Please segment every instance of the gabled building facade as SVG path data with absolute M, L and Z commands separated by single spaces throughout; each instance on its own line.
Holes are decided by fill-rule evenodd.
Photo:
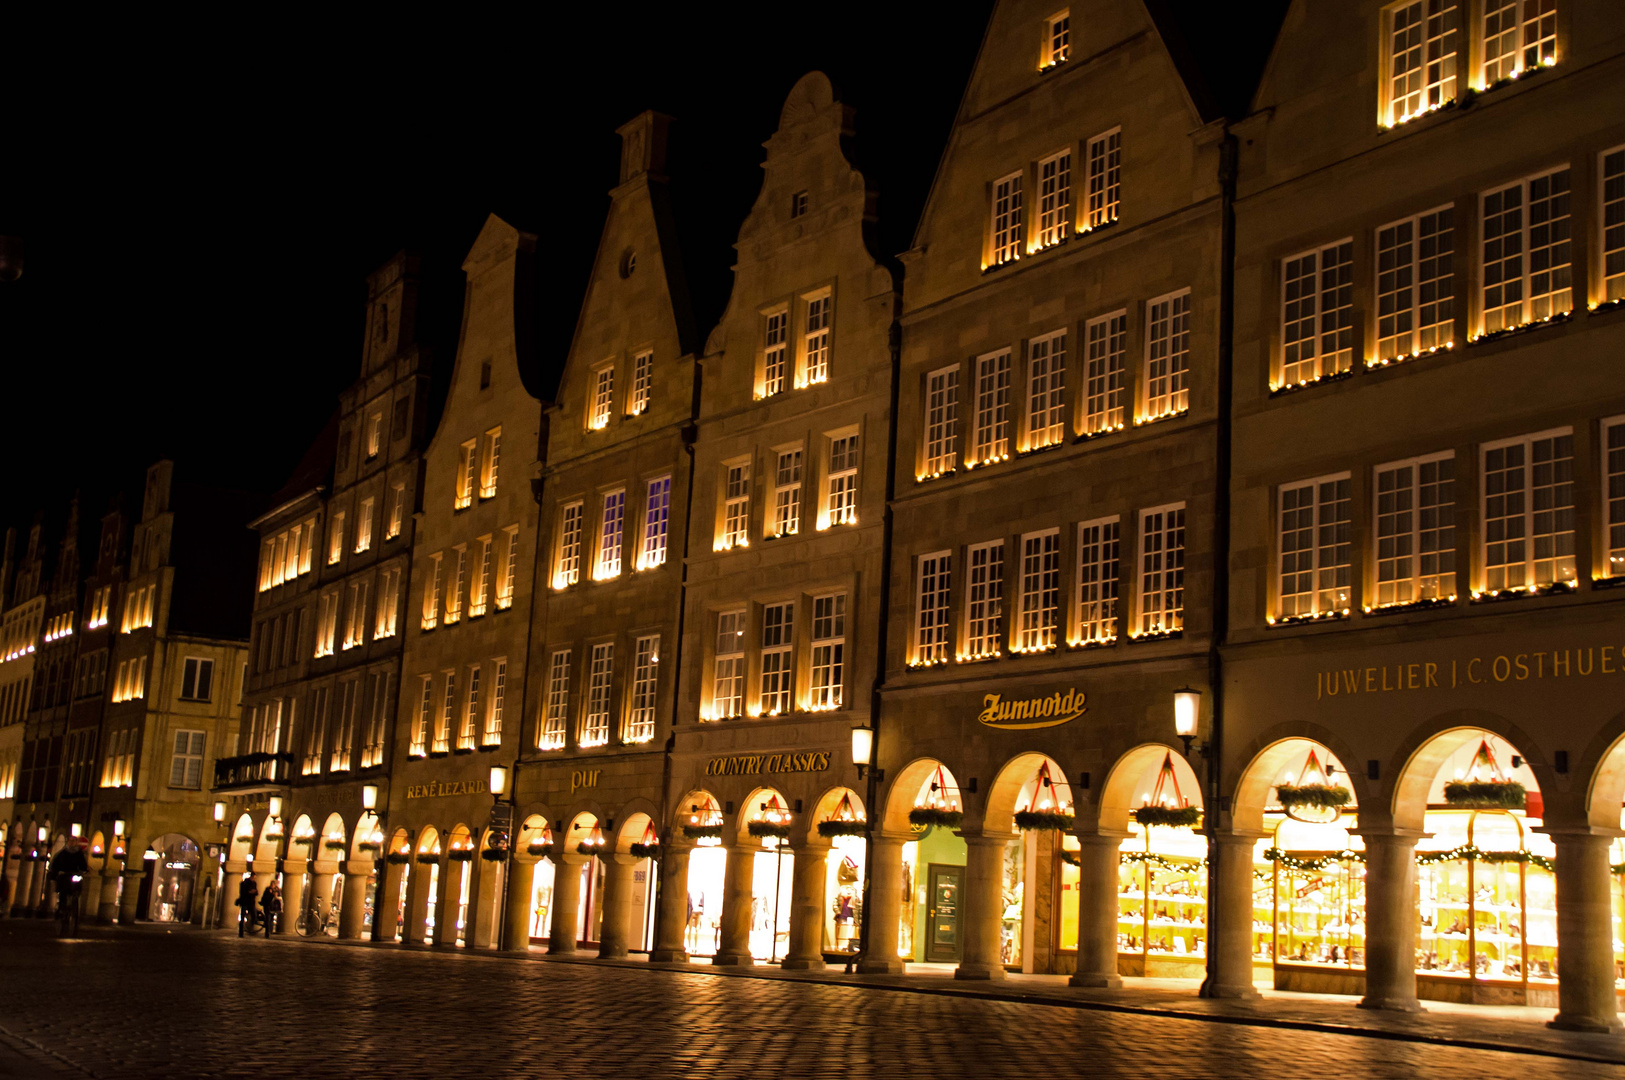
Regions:
M 26 546 L 17 554 L 15 532 L 8 529 L 3 570 L 0 574 L 0 600 L 5 604 L 0 633 L 0 786 L 0 793 L 9 800 L 6 876 L 13 883 L 10 905 L 12 915 L 32 914 L 40 906 L 46 893 L 40 858 L 48 858 L 54 836 L 53 808 L 28 802 L 29 779 L 38 777 L 41 771 L 33 765 L 38 743 L 27 738 L 29 712 L 41 674 L 39 658 L 48 601 L 44 579 L 44 515 L 38 513 L 30 528 Z

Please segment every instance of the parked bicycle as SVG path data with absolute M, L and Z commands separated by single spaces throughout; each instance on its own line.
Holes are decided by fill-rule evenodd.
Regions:
M 336 931 L 338 920 L 338 905 L 329 905 L 325 914 L 308 906 L 300 913 L 295 926 L 296 932 L 301 936 L 310 937 L 327 935 L 331 931 Z

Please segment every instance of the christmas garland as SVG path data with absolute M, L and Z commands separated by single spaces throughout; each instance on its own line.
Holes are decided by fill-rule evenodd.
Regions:
M 686 824 L 682 826 L 685 836 L 690 839 L 713 838 L 721 838 L 723 827 L 719 822 L 715 824 Z
M 546 854 L 549 849 L 549 845 L 539 840 L 531 840 L 527 846 L 527 853 L 532 856 L 540 857 Z
M 1025 810 L 1017 812 L 1014 816 L 1014 822 L 1017 828 L 1026 831 L 1069 831 L 1074 827 L 1074 815 L 1054 810 Z
M 416 854 L 415 858 L 417 863 L 424 865 L 436 865 L 440 859 L 436 853 L 427 851 L 421 851 Z
M 363 841 L 358 846 L 359 851 L 371 853 L 376 853 L 382 851 L 382 846 L 380 843 L 371 841 Z
M 908 819 L 912 824 L 950 828 L 957 828 L 963 823 L 963 812 L 933 807 L 914 807 L 909 811 Z
M 448 860 L 460 862 L 471 862 L 474 856 L 473 848 L 453 848 L 448 854 Z
M 332 851 L 343 852 L 347 847 L 346 841 L 340 839 L 330 839 L 325 841 L 323 846 L 327 850 Z
M 495 863 L 507 860 L 509 853 L 507 848 L 496 848 L 488 847 L 481 850 L 481 858 L 486 861 Z
M 1418 853 L 1415 858 L 1417 865 L 1429 865 L 1450 861 L 1482 861 L 1492 863 L 1503 863 L 1514 862 L 1531 864 L 1549 872 L 1554 870 L 1553 860 L 1537 854 L 1525 851 L 1483 851 L 1470 843 L 1448 851 Z
M 386 863 L 393 865 L 404 865 L 412 862 L 412 856 L 410 852 L 400 851 L 392 851 L 385 856 Z
M 647 843 L 635 842 L 629 845 L 629 853 L 636 858 L 657 858 L 658 852 L 658 843 Z
M 1363 851 L 1346 850 L 1322 857 L 1302 858 L 1291 855 L 1274 846 L 1266 850 L 1263 857 L 1291 871 L 1306 872 L 1317 872 L 1337 863 L 1345 861 L 1365 862 L 1366 857 Z
M 861 836 L 865 834 L 866 823 L 861 821 L 826 820 L 818 823 L 817 829 L 821 837 L 831 838 L 841 836 Z
M 1338 785 L 1312 783 L 1299 785 L 1277 785 L 1276 792 L 1280 805 L 1284 808 L 1311 806 L 1323 809 L 1336 809 L 1346 805 L 1352 799 L 1352 794 L 1348 788 Z
M 1145 805 L 1133 811 L 1134 819 L 1143 826 L 1195 827 L 1199 823 L 1201 816 L 1201 808 L 1192 806 L 1172 807 Z
M 1466 781 L 1456 780 L 1446 783 L 1444 791 L 1446 801 L 1450 806 L 1507 809 L 1522 809 L 1526 803 L 1526 788 L 1516 781 Z
M 1187 861 L 1177 862 L 1158 854 L 1149 852 L 1125 852 L 1120 855 L 1120 863 L 1145 863 L 1157 868 L 1166 870 L 1189 871 L 1199 866 L 1204 867 L 1209 863 L 1206 857 L 1199 859 L 1192 857 Z
M 576 848 L 578 854 L 589 856 L 596 856 L 599 851 L 598 847 L 585 841 L 578 844 Z
M 770 838 L 787 839 L 790 834 L 790 826 L 785 823 L 777 823 L 761 820 L 748 822 L 747 831 L 750 836 L 760 838 Z

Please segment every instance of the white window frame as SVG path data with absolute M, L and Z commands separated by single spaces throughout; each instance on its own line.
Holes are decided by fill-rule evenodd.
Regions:
M 1598 233 L 1597 244 L 1599 255 L 1595 295 L 1599 304 L 1625 301 L 1625 144 L 1603 151 L 1598 155 L 1597 210 Z M 1610 198 L 1610 180 L 1614 194 Z
M 956 470 L 958 462 L 958 409 L 960 365 L 955 364 L 928 373 L 925 378 L 924 441 L 924 461 L 921 479 L 931 479 Z
M 1365 610 L 1404 606 L 1413 603 L 1448 602 L 1456 600 L 1455 485 L 1455 452 L 1447 451 L 1379 464 L 1372 469 L 1373 575 L 1372 602 Z M 1410 469 L 1409 485 L 1384 489 L 1384 476 Z M 1448 464 L 1449 476 L 1423 480 L 1424 468 Z M 1448 540 L 1425 552 L 1427 538 Z M 1438 490 L 1448 484 L 1449 500 L 1437 499 Z M 1434 560 L 1432 573 L 1423 568 L 1430 557 Z
M 833 290 L 826 288 L 801 296 L 803 330 L 799 363 L 798 388 L 826 382 L 829 378 L 832 343 Z
M 654 353 L 652 349 L 644 349 L 636 353 L 633 358 L 633 382 L 629 396 L 627 414 L 631 416 L 641 415 L 649 409 L 652 393 L 652 370 Z
M 654 736 L 658 680 L 659 634 L 638 636 L 635 640 L 634 659 L 631 688 L 631 700 L 621 740 L 623 744 L 639 744 L 651 742 Z
M 360 768 L 368 768 L 381 764 L 383 759 L 384 730 L 389 712 L 389 697 L 391 674 L 387 671 L 374 671 L 369 677 L 370 699 L 366 733 L 362 743 Z
M 202 768 L 205 756 L 206 732 L 201 730 L 179 729 L 173 732 L 169 788 L 188 790 L 202 790 Z M 177 783 L 177 769 L 181 773 Z
M 375 500 L 371 495 L 360 501 L 358 509 L 357 526 L 354 551 L 359 554 L 369 550 L 372 546 L 373 516 Z
M 457 544 L 452 549 L 455 559 L 450 586 L 445 597 L 445 607 L 443 617 L 444 624 L 451 627 L 462 619 L 464 590 L 468 579 L 468 552 L 466 544 Z
M 1453 347 L 1455 311 L 1455 243 L 1454 204 L 1446 204 L 1380 226 L 1375 232 L 1376 351 L 1367 366 L 1379 366 Z
M 601 642 L 593 645 L 591 651 L 587 695 L 580 733 L 577 743 L 578 747 L 587 748 L 608 744 L 609 738 L 610 716 L 612 705 L 614 654 L 614 642 Z
M 804 449 L 798 446 L 780 448 L 775 451 L 774 482 L 773 525 L 775 538 L 799 533 L 799 529 L 805 462 Z
M 420 620 L 420 628 L 425 631 L 432 631 L 439 626 L 441 594 L 443 552 L 436 552 L 428 557 L 424 595 L 424 602 Z
M 642 532 L 638 556 L 637 569 L 646 570 L 657 568 L 665 564 L 668 552 L 672 486 L 671 473 L 646 480 Z
M 1089 320 L 1085 327 L 1084 433 L 1097 436 L 1126 428 L 1126 377 L 1127 309 L 1120 310 Z
M 759 647 L 759 693 L 753 716 L 773 716 L 786 715 L 793 711 L 795 703 L 795 627 L 796 605 L 793 600 L 762 605 Z
M 1088 217 L 1082 231 L 1090 231 L 1116 222 L 1119 218 L 1121 201 L 1121 129 L 1120 125 L 1091 138 L 1087 143 Z
M 181 686 L 179 694 L 181 700 L 199 702 L 212 701 L 214 658 L 187 656 L 184 660 Z M 207 692 L 199 693 L 200 686 Z
M 1353 579 L 1353 488 L 1351 472 L 1345 471 L 1279 484 L 1276 494 L 1276 613 L 1281 620 L 1297 620 L 1349 614 L 1352 603 Z M 1290 532 L 1304 538 L 1304 545 L 1288 549 L 1288 514 L 1295 515 Z M 1287 592 L 1289 575 L 1295 579 L 1306 579 L 1308 588 Z M 1334 516 L 1340 506 L 1341 518 Z M 1307 502 L 1300 501 L 1307 492 Z
M 1061 329 L 1030 339 L 1028 345 L 1026 400 L 1026 450 L 1031 451 L 1063 443 L 1066 434 L 1065 387 L 1067 330 Z
M 344 509 L 335 510 L 331 517 L 329 533 L 329 549 L 327 561 L 328 565 L 335 565 L 341 560 L 344 546 L 344 536 L 346 513 Z
M 337 588 L 321 593 L 318 600 L 318 618 L 314 656 L 318 658 L 333 655 L 337 641 L 337 626 L 341 597 L 341 593 Z
M 538 750 L 563 750 L 567 743 L 570 700 L 570 672 L 573 649 L 563 648 L 552 651 L 549 660 L 547 691 L 537 738 Z
M 480 470 L 479 495 L 480 500 L 492 498 L 497 494 L 500 463 L 500 446 L 502 430 L 499 425 L 485 432 L 483 441 Z
M 846 594 L 841 592 L 814 596 L 812 606 L 812 616 L 809 710 L 817 712 L 841 709 L 844 700 L 845 646 Z
M 1009 403 L 1011 350 L 1004 348 L 976 357 L 975 410 L 973 420 L 972 444 L 969 465 L 979 467 L 1007 460 L 1009 456 Z
M 405 494 L 406 486 L 404 482 L 396 482 L 391 489 L 391 500 L 388 521 L 385 536 L 386 540 L 393 539 L 399 536 L 403 529 L 405 514 Z
M 1191 290 L 1186 288 L 1151 299 L 1146 303 L 1142 402 L 1139 423 L 1148 423 L 1184 414 L 1189 409 L 1189 377 Z M 1166 324 L 1166 332 L 1158 334 L 1158 326 Z M 1158 313 L 1163 304 L 1167 306 L 1167 313 Z
M 715 550 L 730 550 L 736 548 L 748 548 L 751 483 L 751 462 L 748 458 L 725 463 L 722 467 L 722 513 Z
M 496 587 L 495 607 L 500 611 L 512 608 L 516 586 L 518 559 L 518 532 L 519 528 L 518 523 L 502 528 L 501 534 L 505 539 Z
M 1538 12 L 1533 19 L 1527 17 L 1528 7 L 1524 0 L 1488 0 L 1481 8 L 1479 41 L 1482 49 L 1477 82 L 1480 88 L 1487 88 L 1502 79 L 1513 79 L 1536 67 L 1553 65 L 1556 61 L 1556 2 L 1547 10 Z M 1494 38 L 1510 38 L 1510 48 L 1504 48 L 1491 55 Z M 1496 22 L 1496 17 L 1510 10 L 1512 23 Z
M 995 180 L 990 186 L 991 202 L 988 267 L 997 266 L 1018 260 L 1021 256 L 1024 239 L 1022 187 L 1023 171 L 1018 170 Z
M 1137 631 L 1135 637 L 1170 635 L 1182 632 L 1185 559 L 1186 504 L 1182 501 L 1141 510 L 1138 515 L 1138 533 Z
M 446 669 L 443 673 L 443 690 L 441 706 L 436 725 L 433 747 L 430 753 L 445 754 L 450 752 L 453 728 L 458 700 L 456 674 L 455 669 Z
M 494 550 L 493 536 L 487 534 L 476 539 L 479 549 L 474 577 L 471 583 L 469 601 L 469 618 L 483 617 L 487 610 L 491 581 L 491 574 Z
M 1020 558 L 1015 635 L 1010 650 L 1017 653 L 1045 652 L 1055 648 L 1058 642 L 1061 606 L 1060 595 L 1061 560 L 1059 528 L 1024 533 L 1020 539 Z
M 785 391 L 789 380 L 789 309 L 781 308 L 763 313 L 763 339 L 762 382 L 759 397 L 769 397 Z
M 481 747 L 493 747 L 501 745 L 505 714 L 505 701 L 507 685 L 507 662 L 505 657 L 498 657 L 491 661 L 492 670 L 490 698 L 485 708 L 483 731 L 481 742 Z
M 1280 307 L 1281 353 L 1276 388 L 1303 385 L 1353 369 L 1354 310 L 1353 305 L 1353 239 L 1349 236 L 1293 255 L 1281 260 L 1281 296 Z M 1327 327 L 1328 317 L 1336 317 L 1336 326 Z
M 1039 160 L 1036 167 L 1039 193 L 1039 224 L 1035 246 L 1038 251 L 1064 242 L 1070 235 L 1072 210 L 1071 190 L 1072 148 L 1069 147 Z
M 962 659 L 977 660 L 1002 656 L 1005 644 L 1004 599 L 1006 541 L 1002 538 L 968 546 L 966 560 L 966 644 Z
M 915 586 L 915 607 L 913 663 L 916 667 L 946 663 L 950 656 L 952 632 L 952 553 L 948 549 L 919 556 L 916 561 Z
M 1459 96 L 1467 58 L 1461 22 L 1464 6 L 1459 0 L 1409 0 L 1386 7 L 1382 15 L 1382 72 L 1380 122 L 1385 127 L 1396 126 L 1444 106 Z M 1414 63 L 1408 60 L 1404 72 L 1395 72 L 1402 53 L 1415 52 Z M 1401 13 L 1410 15 L 1414 9 L 1418 20 L 1397 28 L 1396 21 Z
M 620 576 L 622 567 L 625 529 L 626 489 L 622 487 L 603 492 L 601 499 L 601 507 L 593 575 L 595 581 L 609 580 Z
M 458 471 L 455 479 L 454 500 L 454 510 L 462 510 L 472 505 L 474 499 L 478 450 L 478 439 L 471 439 L 460 444 L 459 451 Z
M 598 365 L 593 371 L 591 399 L 587 420 L 587 429 L 596 431 L 606 429 L 613 412 L 614 365 L 612 361 Z
M 359 702 L 361 681 L 358 676 L 341 684 L 342 693 L 339 718 L 328 766 L 329 773 L 350 770 L 354 738 L 356 712 Z
M 426 674 L 419 676 L 421 692 L 418 696 L 417 714 L 414 720 L 408 756 L 414 758 L 426 757 L 430 729 L 434 710 L 433 687 L 433 675 Z
M 1479 514 L 1480 530 L 1479 554 L 1483 587 L 1473 596 L 1535 590 L 1550 585 L 1566 585 L 1572 589 L 1577 581 L 1576 524 L 1577 501 L 1574 490 L 1573 428 L 1561 427 L 1482 444 L 1479 450 L 1480 488 Z M 1519 562 L 1502 562 L 1495 569 L 1518 567 L 1520 580 L 1513 582 L 1510 574 L 1498 578 L 1490 565 L 1490 552 L 1497 541 L 1492 541 L 1489 514 L 1493 495 L 1489 460 L 1491 453 L 1520 445 L 1523 451 L 1521 535 L 1500 542 L 1522 544 L 1523 555 Z M 1569 503 L 1564 507 L 1551 500 L 1546 510 L 1538 509 L 1534 454 L 1535 443 L 1566 438 L 1570 440 L 1566 482 L 1569 489 Z M 1567 511 L 1569 528 L 1537 532 L 1541 516 Z M 1553 550 L 1545 559 L 1538 554 L 1542 538 L 1551 538 Z M 1541 581 L 1543 563 L 1550 563 L 1549 580 Z M 1565 557 L 1568 563 L 1566 576 L 1562 573 Z M 1554 550 L 1566 546 L 1569 550 L 1565 553 Z M 1511 515 L 1500 515 L 1498 519 L 1508 519 Z
M 1070 644 L 1076 646 L 1113 644 L 1118 638 L 1118 607 L 1121 573 L 1121 519 L 1118 514 L 1081 522 L 1077 526 L 1077 570 L 1074 591 L 1074 629 Z
M 1571 167 L 1566 164 L 1483 191 L 1479 200 L 1479 306 L 1480 336 L 1529 325 L 1568 314 L 1573 311 L 1573 243 L 1574 211 Z M 1562 198 L 1568 209 L 1561 219 L 1568 224 L 1567 239 L 1539 248 L 1547 253 L 1558 247 L 1566 253 L 1562 264 L 1549 264 L 1544 271 L 1533 272 L 1536 233 L 1549 229 L 1556 219 L 1548 215 L 1541 225 L 1531 225 L 1532 186 L 1562 175 L 1563 192 L 1544 196 L 1543 200 Z M 1489 222 L 1491 199 L 1516 189 L 1519 194 L 1516 254 L 1500 254 L 1499 240 L 1510 233 L 1503 231 L 1491 237 Z M 1517 261 L 1517 277 L 1499 277 L 1491 284 L 1491 250 L 1497 251 L 1495 262 Z M 1519 298 L 1510 302 L 1499 289 L 1505 289 L 1515 279 Z M 1492 294 L 1500 301 L 1492 305 Z
M 456 747 L 460 750 L 469 750 L 474 748 L 476 743 L 476 732 L 483 727 L 483 715 L 481 711 L 482 677 L 482 665 L 477 662 L 468 665 L 468 679 L 462 717 Z
M 1044 36 L 1041 49 L 1040 70 L 1050 68 L 1066 61 L 1070 56 L 1070 38 L 1069 9 L 1063 9 L 1045 19 Z
M 826 445 L 823 507 L 816 527 L 821 530 L 840 525 L 855 525 L 858 521 L 859 471 L 861 463 L 862 445 L 859 430 L 854 427 L 826 434 Z
M 553 578 L 553 589 L 561 590 L 577 583 L 580 576 L 581 552 L 584 515 L 584 500 L 576 499 L 561 505 L 559 512 L 559 543 Z
M 718 612 L 711 684 L 711 706 L 709 719 L 731 719 L 743 716 L 746 691 L 745 654 L 745 629 L 749 612 L 743 608 Z M 725 683 L 728 693 L 720 693 Z

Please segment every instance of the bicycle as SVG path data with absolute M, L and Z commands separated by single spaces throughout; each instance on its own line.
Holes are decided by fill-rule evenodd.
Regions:
M 319 914 L 308 907 L 302 910 L 296 922 L 295 929 L 301 937 L 325 936 L 329 930 L 336 927 L 338 920 L 337 906 L 330 906 L 326 914 Z
M 56 912 L 60 937 L 77 937 L 81 915 L 79 898 L 82 875 L 71 875 L 70 881 L 58 889 L 57 908 Z

